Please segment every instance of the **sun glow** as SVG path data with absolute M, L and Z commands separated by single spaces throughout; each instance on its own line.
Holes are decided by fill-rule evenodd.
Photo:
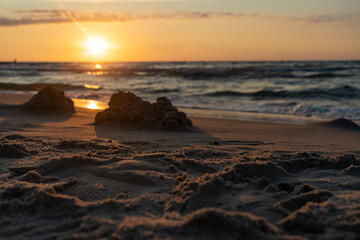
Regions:
M 94 110 L 100 110 L 105 109 L 109 106 L 105 103 L 100 101 L 87 99 L 71 99 L 74 101 L 75 107 L 84 108 Z
M 99 109 L 98 103 L 96 101 L 90 100 L 89 99 L 88 105 L 86 107 L 89 109 Z
M 95 38 L 91 38 L 86 44 L 90 53 L 93 55 L 103 55 L 109 47 L 109 45 L 107 41 L 101 38 L 97 38 L 97 37 Z

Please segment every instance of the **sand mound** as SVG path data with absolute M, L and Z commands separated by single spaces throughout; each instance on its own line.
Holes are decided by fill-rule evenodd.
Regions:
M 353 121 L 342 118 L 339 118 L 325 123 L 325 125 L 338 128 L 349 129 L 360 130 L 360 126 L 353 122 Z
M 35 155 L 39 153 L 39 146 L 43 146 L 43 142 L 40 140 L 37 141 L 33 139 L 28 139 L 21 135 L 9 135 L 2 138 L 0 138 L 0 158 L 20 158 L 28 156 Z M 37 145 L 34 147 L 29 145 Z
M 285 200 L 279 202 L 274 205 L 275 209 L 276 209 L 286 214 L 288 214 L 300 208 L 305 205 L 309 202 L 315 202 L 319 203 L 327 200 L 334 195 L 333 194 L 333 193 L 329 191 L 325 190 L 315 190 L 317 191 L 313 191 L 305 193 L 299 194 L 301 195 L 291 197 Z
M 171 239 L 217 239 L 221 238 L 226 239 L 279 239 L 278 232 L 276 228 L 270 224 L 265 219 L 244 213 L 234 213 L 227 211 L 211 208 L 205 208 L 186 215 L 181 218 L 173 220 L 165 219 L 156 220 L 149 218 L 132 218 L 126 219 L 120 226 L 118 230 L 121 232 L 124 239 L 163 239 L 167 238 Z M 150 231 L 152 235 L 148 235 Z
M 55 88 L 50 86 L 48 86 L 41 90 L 35 95 L 26 103 L 23 105 L 25 109 L 33 110 L 37 111 L 46 112 L 53 112 L 58 111 L 71 112 L 75 112 L 74 104 L 72 100 L 64 95 L 64 91 Z
M 311 202 L 307 204 L 287 217 L 281 220 L 278 224 L 285 229 L 290 232 L 295 233 L 305 232 L 312 233 L 323 233 L 325 228 L 335 222 L 331 215 L 335 215 L 336 208 L 333 203 L 329 201 L 326 201 L 321 203 L 317 203 Z
M 191 178 L 186 175 L 178 174 L 177 180 L 181 182 L 173 190 L 173 194 L 177 195 L 173 200 L 168 202 L 167 209 L 171 210 L 180 209 L 179 211 L 199 209 L 200 207 L 207 206 L 216 205 L 217 198 L 222 195 L 237 184 L 249 182 L 254 182 L 255 188 L 259 188 L 259 184 L 264 187 L 272 182 L 267 177 L 275 179 L 281 177 L 290 175 L 285 170 L 270 162 L 258 163 L 249 163 L 245 162 L 226 167 L 223 171 L 204 175 L 198 178 Z M 203 167 L 207 167 L 204 163 Z M 210 170 L 214 171 L 216 170 L 212 169 Z
M 30 155 L 33 152 L 31 151 L 29 149 L 28 150 L 24 144 L 12 143 L 0 143 L 0 157 L 14 158 L 18 158 Z
M 33 183 L 45 183 L 58 180 L 58 178 L 44 177 L 41 175 L 35 170 L 30 170 L 32 171 L 29 171 L 20 178 L 20 181 L 23 181 Z
M 321 170 L 329 169 L 343 170 L 351 165 L 360 165 L 360 160 L 355 157 L 355 156 L 351 154 L 347 154 L 335 156 L 324 158 L 314 153 L 303 152 L 289 155 L 289 154 L 285 152 L 283 153 L 273 153 L 269 154 L 266 158 L 272 159 L 274 163 L 281 167 L 291 174 L 297 173 L 306 169 L 314 168 L 315 169 L 323 169 Z
M 158 98 L 156 102 L 152 103 L 142 100 L 141 98 L 130 92 L 124 92 L 120 91 L 112 95 L 109 104 L 109 108 L 104 111 L 97 114 L 95 120 L 95 124 L 113 123 L 129 127 L 134 127 L 138 129 L 149 128 L 172 130 L 176 130 L 187 129 L 193 126 L 191 120 L 187 119 L 186 114 L 177 110 L 168 99 L 164 97 Z
M 29 216 L 35 212 L 40 215 L 45 215 L 60 217 L 58 216 L 70 215 L 73 210 L 80 207 L 80 200 L 76 198 L 64 195 L 56 194 L 61 185 L 67 184 L 65 183 L 59 183 L 50 185 L 25 182 L 26 181 L 19 182 L 12 181 L 5 183 L 0 183 L 0 209 L 4 210 L 4 213 L 14 213 L 18 212 Z M 11 200 L 17 199 L 16 204 Z

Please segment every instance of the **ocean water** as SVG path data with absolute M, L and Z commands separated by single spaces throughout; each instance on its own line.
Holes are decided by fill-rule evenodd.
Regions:
M 327 119 L 331 119 L 343 117 L 356 121 L 360 121 L 360 61 L 285 61 L 281 62 L 166 62 L 110 63 L 0 63 L 0 91 L 5 92 L 34 94 L 37 86 L 27 85 L 40 83 L 53 84 L 61 84 L 68 96 L 77 99 L 91 99 L 107 103 L 112 94 L 120 90 L 133 92 L 145 99 L 153 101 L 160 96 L 166 96 L 178 107 L 213 110 L 220 110 L 240 112 L 300 116 L 305 118 L 312 117 Z

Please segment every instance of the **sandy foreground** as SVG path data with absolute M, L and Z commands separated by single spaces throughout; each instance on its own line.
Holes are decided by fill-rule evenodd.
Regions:
M 100 238 L 109 239 L 360 239 L 360 130 L 349 124 L 320 122 L 301 125 L 281 124 L 191 117 L 195 127 L 193 131 L 181 132 L 138 130 L 129 130 L 118 127 L 92 125 L 97 111 L 78 108 L 76 114 L 64 115 L 35 114 L 16 109 L 13 105 L 25 102 L 28 96 L 5 94 L 0 97 L 0 239 L 96 239 Z

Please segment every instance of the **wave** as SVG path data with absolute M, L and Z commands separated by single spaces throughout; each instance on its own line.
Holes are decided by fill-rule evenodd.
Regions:
M 312 74 L 310 74 L 316 70 L 309 71 L 311 73 L 303 76 L 296 75 L 296 73 L 299 69 L 290 68 L 290 69 L 285 68 L 281 69 L 277 68 L 251 67 L 243 67 L 239 68 L 233 67 L 227 68 L 196 68 L 160 69 L 141 69 L 142 76 L 152 76 L 161 75 L 173 77 L 180 77 L 185 79 L 196 80 L 226 79 L 229 78 L 238 77 L 244 79 L 253 79 L 276 78 L 314 78 L 312 79 L 321 78 L 351 77 L 353 76 L 353 74 L 335 73 L 337 71 L 342 69 L 339 69 L 333 72 L 323 72 Z M 134 70 L 134 72 L 128 71 L 128 75 L 137 75 L 137 70 Z M 303 70 L 307 73 L 307 70 L 305 69 Z
M 353 76 L 352 70 L 360 70 L 358 66 L 353 64 L 338 66 L 319 66 L 315 63 L 311 64 L 287 63 L 252 63 L 251 67 L 248 63 L 198 63 L 194 62 L 192 63 L 128 63 L 119 64 L 113 63 L 103 64 L 102 69 L 97 69 L 94 64 L 68 63 L 28 63 L 6 64 L 0 65 L 0 76 L 28 76 L 41 73 L 50 72 L 65 72 L 75 74 L 94 74 L 98 73 L 103 76 L 116 77 L 139 77 L 160 76 L 177 77 L 185 79 L 194 80 L 226 79 L 236 77 L 244 79 L 281 78 L 308 78 L 312 79 L 321 78 L 349 77 Z
M 327 78 L 344 77 L 350 77 L 354 75 L 348 74 L 338 74 L 326 72 L 324 73 L 320 73 L 308 75 L 303 77 L 304 78 Z
M 158 94 L 171 93 L 175 93 L 180 92 L 180 89 L 154 89 L 156 90 L 151 90 L 147 91 L 147 93 Z
M 330 89 L 319 89 L 317 88 L 300 91 L 278 91 L 262 90 L 255 92 L 250 93 L 233 91 L 218 91 L 206 94 L 204 96 L 213 97 L 244 97 L 267 98 L 301 98 L 299 99 L 306 98 L 351 98 L 360 99 L 360 89 L 347 85 L 339 87 Z

